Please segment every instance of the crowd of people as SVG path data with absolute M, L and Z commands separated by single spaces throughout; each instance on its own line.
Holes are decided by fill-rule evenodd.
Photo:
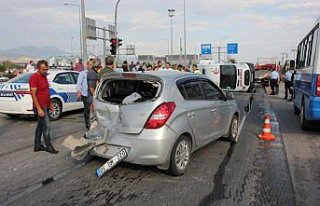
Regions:
M 196 64 L 193 64 L 191 70 L 189 66 L 190 65 L 174 64 L 173 65 L 169 62 L 165 62 L 164 65 L 161 60 L 157 61 L 157 62 L 152 64 L 143 62 L 144 63 L 139 62 L 133 63 L 135 62 L 131 62 L 129 65 L 127 61 L 124 61 L 121 68 L 121 71 L 126 72 L 142 71 L 140 72 L 148 71 L 160 71 L 162 70 L 167 71 L 165 70 L 171 71 L 190 72 L 197 73 L 201 73 Z

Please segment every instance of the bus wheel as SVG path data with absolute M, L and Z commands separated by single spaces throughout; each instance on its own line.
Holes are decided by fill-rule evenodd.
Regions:
M 299 115 L 300 113 L 300 111 L 298 107 L 294 105 L 293 104 L 294 110 L 294 114 Z
M 301 128 L 302 130 L 306 130 L 309 129 L 310 125 L 310 121 L 308 121 L 305 117 L 305 107 L 303 102 L 301 107 L 300 114 L 300 120 Z

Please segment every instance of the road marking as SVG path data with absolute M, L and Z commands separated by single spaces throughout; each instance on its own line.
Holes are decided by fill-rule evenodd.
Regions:
M 235 142 L 237 142 L 239 137 L 244 125 L 245 121 L 247 117 L 248 113 L 246 113 L 242 119 L 239 127 L 239 131 L 235 140 Z
M 1 201 L 1 205 L 6 206 L 4 205 L 9 205 L 16 201 L 33 192 L 55 181 L 63 178 L 70 174 L 74 171 L 84 166 L 90 162 L 83 162 L 81 163 L 76 165 L 64 171 L 60 172 L 54 176 L 48 178 L 40 182 L 34 184 L 30 186 L 13 196 L 10 196 L 6 201 L 2 202 Z

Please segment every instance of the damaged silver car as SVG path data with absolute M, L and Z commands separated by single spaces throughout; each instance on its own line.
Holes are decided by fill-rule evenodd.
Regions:
M 231 93 L 225 93 L 207 77 L 190 73 L 170 72 L 160 72 L 132 73 L 115 73 L 104 76 L 97 87 L 94 102 L 95 108 L 94 112 L 96 120 L 87 134 L 89 138 L 88 143 L 90 149 L 85 151 L 92 155 L 109 159 L 122 152 L 125 162 L 144 165 L 154 165 L 161 169 L 166 170 L 173 175 L 183 175 L 190 161 L 191 153 L 222 136 L 227 137 L 234 142 L 237 137 L 240 111 Z M 73 156 L 80 155 L 75 150 Z

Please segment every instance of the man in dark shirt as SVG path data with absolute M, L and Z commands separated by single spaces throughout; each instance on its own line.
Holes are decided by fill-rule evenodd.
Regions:
M 38 71 L 30 77 L 29 83 L 30 87 L 31 94 L 33 102 L 33 106 L 34 112 L 37 118 L 38 122 L 35 133 L 34 152 L 41 151 L 46 151 L 55 154 L 59 152 L 51 145 L 50 134 L 49 109 L 53 109 L 51 104 L 49 88 L 49 84 L 47 79 L 48 67 L 48 63 L 44 60 L 40 60 L 37 64 Z M 41 143 L 41 136 L 43 135 L 46 148 Z
M 106 73 L 109 73 L 114 72 L 113 68 L 114 62 L 114 58 L 111 56 L 107 56 L 105 59 L 105 66 L 104 68 L 100 70 L 98 77 L 99 81 L 100 80 L 102 76 Z

